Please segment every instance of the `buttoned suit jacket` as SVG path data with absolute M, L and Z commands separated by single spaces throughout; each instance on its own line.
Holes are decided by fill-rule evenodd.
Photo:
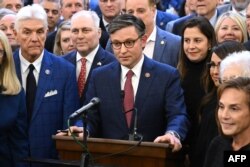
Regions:
M 170 65 L 174 67 L 176 67 L 178 63 L 179 57 L 179 52 L 181 48 L 181 40 L 180 36 L 175 35 L 160 29 L 161 28 L 157 27 L 156 32 L 156 39 L 153 54 L 153 59 L 159 62 Z M 113 53 L 113 50 L 111 46 L 111 42 L 109 39 L 109 42 L 107 44 L 106 50 L 112 53 Z
M 90 69 L 88 77 L 86 81 L 86 82 L 82 95 L 80 99 L 80 105 L 82 105 L 85 98 L 86 91 L 88 88 L 89 79 L 93 70 L 94 69 L 110 63 L 117 60 L 116 59 L 115 56 L 109 52 L 104 50 L 100 45 L 99 48 L 96 54 Z M 74 51 L 69 53 L 62 58 L 64 58 L 68 61 L 73 64 L 75 68 L 75 73 L 76 71 L 76 57 L 77 51 Z
M 165 132 L 169 130 L 175 130 L 184 140 L 189 126 L 189 122 L 187 118 L 186 108 L 184 103 L 183 92 L 180 85 L 179 75 L 177 70 L 171 66 L 160 63 L 150 59 L 145 56 L 140 78 L 137 92 L 135 98 L 135 107 L 138 112 L 138 118 L 137 123 L 138 133 L 143 134 L 143 141 L 153 141 L 157 136 L 164 135 Z M 88 116 L 89 124 L 88 128 L 91 136 L 96 137 L 128 140 L 128 134 L 133 132 L 134 123 L 128 128 L 123 110 L 123 98 L 121 86 L 121 68 L 119 62 L 115 62 L 105 66 L 95 69 L 92 74 L 90 84 L 86 96 L 86 102 L 87 102 L 94 97 L 100 98 L 100 104 L 94 111 L 90 111 Z
M 79 100 L 77 92 L 77 88 L 75 71 L 73 65 L 68 62 L 62 58 L 54 55 L 44 50 L 44 55 L 42 61 L 37 87 L 36 94 L 32 116 L 29 127 L 29 137 L 30 153 L 32 157 L 47 158 L 57 158 L 57 153 L 55 148 L 55 144 L 51 137 L 52 135 L 57 133 L 57 130 L 66 128 L 69 115 L 79 108 Z M 21 83 L 22 81 L 20 60 L 18 51 L 16 51 L 14 55 L 14 60 L 15 62 L 17 75 Z

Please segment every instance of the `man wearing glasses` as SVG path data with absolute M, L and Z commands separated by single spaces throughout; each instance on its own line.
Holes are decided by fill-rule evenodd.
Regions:
M 148 141 L 153 141 L 159 143 L 169 143 L 172 148 L 172 152 L 180 150 L 182 146 L 181 141 L 185 140 L 189 125 L 183 96 L 183 92 L 180 86 L 179 75 L 177 70 L 171 66 L 159 63 L 149 58 L 143 54 L 143 48 L 146 42 L 145 27 L 144 23 L 139 19 L 132 15 L 124 14 L 116 17 L 110 24 L 109 32 L 111 39 L 111 43 L 116 57 L 118 61 L 94 70 L 90 79 L 90 84 L 87 91 L 85 103 L 89 102 L 94 96 L 100 98 L 100 105 L 93 111 L 89 112 L 88 117 L 89 122 L 88 129 L 90 137 L 96 137 L 127 140 L 135 134 L 141 134 L 137 136 L 139 140 Z M 82 128 L 76 127 L 71 127 L 72 131 L 77 132 L 82 132 Z M 135 126 L 137 126 L 137 133 L 134 132 Z

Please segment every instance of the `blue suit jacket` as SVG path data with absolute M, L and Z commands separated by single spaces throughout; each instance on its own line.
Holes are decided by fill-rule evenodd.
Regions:
M 176 20 L 171 21 L 167 24 L 166 29 L 166 31 L 170 32 L 177 35 L 181 35 L 182 31 L 183 28 L 182 28 L 186 21 L 189 20 L 194 17 L 198 15 L 194 14 L 190 14 L 192 15 L 188 15 L 180 18 Z M 217 18 L 215 19 L 218 19 L 220 15 L 227 11 L 229 11 L 224 7 L 220 7 L 218 8 L 217 9 Z
M 137 93 L 135 99 L 135 107 L 138 111 L 138 132 L 144 136 L 143 140 L 148 141 L 153 141 L 158 136 L 162 135 L 169 130 L 174 130 L 184 139 L 188 130 L 189 124 L 187 117 L 186 108 L 184 103 L 183 92 L 180 85 L 180 81 L 178 71 L 172 67 L 155 61 L 150 59 L 145 56 L 138 87 Z M 119 62 L 115 62 L 105 66 L 95 69 L 92 74 L 90 84 L 86 96 L 87 102 L 94 97 L 99 97 L 101 102 L 96 111 L 91 111 L 88 116 L 89 124 L 89 131 L 91 136 L 98 137 L 116 139 L 128 139 L 128 135 L 133 129 L 134 125 L 131 125 L 130 129 L 128 128 L 123 110 L 123 98 L 121 94 L 121 85 L 120 81 L 121 77 L 121 68 Z
M 62 129 L 67 127 L 67 120 L 70 114 L 74 112 L 79 106 L 79 100 L 77 92 L 77 85 L 75 71 L 73 65 L 69 63 L 62 58 L 56 56 L 50 53 L 45 50 L 39 75 L 36 96 L 30 125 L 29 126 L 29 136 L 30 152 L 32 157 L 47 158 L 57 158 L 57 152 L 56 154 L 55 144 L 51 137 L 54 134 L 56 134 L 58 129 Z M 14 55 L 15 64 L 18 77 L 22 83 L 21 74 L 21 69 L 19 55 L 18 50 Z
M 80 101 L 80 105 L 82 105 L 82 104 L 85 99 L 86 89 L 87 91 L 88 87 L 89 79 L 93 70 L 94 69 L 110 63 L 111 62 L 116 61 L 116 59 L 114 55 L 109 52 L 104 50 L 100 45 L 99 48 L 96 54 L 91 67 L 87 80 L 85 86 L 85 88 L 82 94 Z M 76 72 L 76 57 L 77 51 L 73 51 L 64 56 L 65 59 L 73 64 L 75 68 L 75 74 Z
M 0 94 L 0 115 L 1 113 L 0 122 L 0 165 L 4 167 L 16 167 L 23 166 L 17 160 L 28 157 L 28 136 L 27 131 L 28 127 L 26 106 L 24 93 L 23 91 L 16 95 L 6 95 Z
M 175 35 L 160 29 L 161 28 L 157 27 L 155 46 L 153 54 L 153 59 L 159 62 L 170 65 L 174 67 L 176 67 L 178 63 L 179 57 L 179 52 L 181 48 L 181 40 L 180 36 Z M 112 53 L 113 53 L 113 51 L 111 46 L 110 39 L 107 44 L 106 50 Z
M 175 20 L 179 18 L 179 16 L 169 13 L 158 10 L 157 9 L 156 21 L 156 25 L 163 30 L 165 30 L 167 23 L 173 20 Z

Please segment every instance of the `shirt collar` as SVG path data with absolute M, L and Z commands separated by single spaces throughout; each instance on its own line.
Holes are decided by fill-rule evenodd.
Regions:
M 217 10 L 215 10 L 215 12 L 213 16 L 209 19 L 210 24 L 213 26 L 215 26 L 217 19 Z
M 42 52 L 40 56 L 32 63 L 28 62 L 22 55 L 21 52 L 21 48 L 19 51 L 19 56 L 21 63 L 21 67 L 22 73 L 25 73 L 28 69 L 30 64 L 33 64 L 36 71 L 39 73 L 41 68 L 42 61 L 44 54 L 44 49 Z
M 92 64 L 96 54 L 99 48 L 99 44 L 98 44 L 95 49 L 90 52 L 85 58 L 86 58 L 88 63 L 89 62 Z M 79 60 L 80 62 L 82 57 L 79 52 L 77 52 L 76 59 L 77 63 Z
M 147 42 L 153 41 L 154 43 L 156 40 L 156 26 L 154 26 L 154 28 L 152 32 L 148 38 L 147 37 Z
M 142 67 L 144 60 L 144 56 L 143 54 L 139 62 L 131 69 L 136 77 L 139 77 L 141 73 Z M 121 64 L 122 73 L 122 75 L 121 73 L 123 79 L 127 78 L 126 77 L 127 72 L 130 70 L 130 69 L 122 65 Z
M 237 13 L 244 17 L 245 15 L 246 17 L 246 9 L 244 9 L 240 11 L 237 11 L 232 5 L 232 11 Z
M 104 16 L 102 16 L 102 20 L 105 27 L 106 29 L 106 27 L 109 23 L 105 20 Z

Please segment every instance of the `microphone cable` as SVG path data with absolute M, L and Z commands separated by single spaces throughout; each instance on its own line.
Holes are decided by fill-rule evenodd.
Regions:
M 67 122 L 68 128 L 68 129 L 73 139 L 76 143 L 82 147 L 83 151 L 87 153 L 89 155 L 90 161 L 93 161 L 93 157 L 89 151 L 88 147 L 81 143 L 81 141 L 80 141 L 76 138 L 77 136 L 71 131 L 70 126 L 70 120 L 69 118 Z
M 92 159 L 93 161 L 90 163 L 94 164 L 94 161 L 97 160 L 101 159 L 115 156 L 124 154 L 125 153 L 129 152 L 136 148 L 136 147 L 140 146 L 141 142 L 143 141 L 143 137 L 142 135 L 138 135 L 139 138 L 140 136 L 140 140 L 134 145 L 133 145 L 127 149 L 122 151 L 117 152 L 104 155 L 97 156 Z

